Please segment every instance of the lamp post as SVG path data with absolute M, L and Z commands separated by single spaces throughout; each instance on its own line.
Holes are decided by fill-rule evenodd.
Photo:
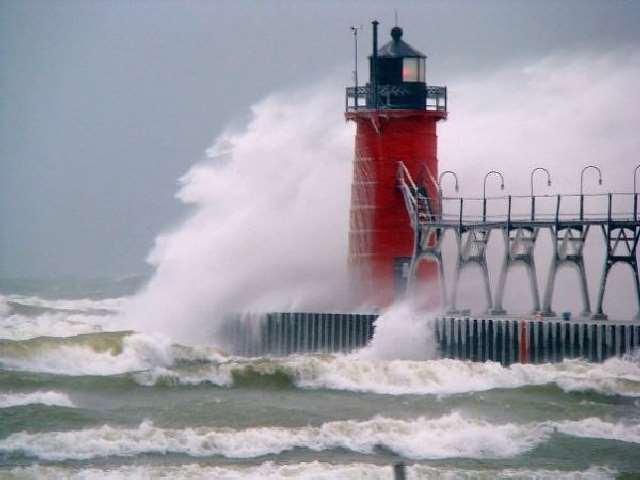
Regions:
M 441 216 L 443 212 L 443 205 L 442 182 L 443 178 L 448 174 L 453 176 L 455 181 L 455 191 L 458 192 L 459 188 L 458 178 L 456 173 L 450 170 L 444 170 L 439 176 L 437 184 L 438 188 L 438 193 L 439 205 Z
M 530 180 L 531 207 L 531 220 L 534 221 L 535 219 L 535 207 L 534 184 L 534 176 L 537 171 L 544 171 L 547 176 L 547 186 L 551 186 L 551 176 L 549 170 L 543 167 L 536 167 L 531 171 Z
M 585 172 L 590 169 L 595 169 L 598 173 L 598 184 L 602 186 L 602 174 L 600 168 L 596 166 L 592 165 L 588 165 L 583 168 L 581 172 L 580 189 L 580 220 L 583 220 L 584 212 L 584 196 L 583 192 L 584 176 Z
M 458 178 L 456 173 L 450 170 L 444 170 L 440 175 L 438 181 L 438 188 L 439 192 L 442 192 L 441 185 L 443 179 L 446 175 L 447 174 L 453 175 L 453 176 L 455 180 L 455 191 L 457 192 L 459 191 L 459 187 Z
M 636 183 L 638 170 L 640 169 L 640 165 L 637 165 L 634 170 L 634 221 L 637 220 L 637 208 L 638 204 L 637 199 L 637 181 Z
M 500 188 L 504 191 L 504 178 L 501 172 L 495 170 L 491 170 L 485 175 L 483 185 L 483 222 L 486 222 L 486 186 L 488 178 L 492 175 L 498 175 L 501 180 Z

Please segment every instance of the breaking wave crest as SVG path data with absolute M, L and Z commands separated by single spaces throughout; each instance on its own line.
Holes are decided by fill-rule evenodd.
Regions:
M 125 466 L 113 468 L 82 468 L 41 466 L 19 467 L 12 470 L 10 478 L 16 480 L 47 479 L 91 480 L 95 479 L 110 480 L 125 478 L 133 480 L 146 480 L 150 478 L 202 480 L 216 479 L 221 480 L 259 479 L 264 480 L 292 480 L 313 478 L 315 480 L 385 480 L 392 478 L 392 467 L 360 463 L 339 465 L 315 461 L 286 465 L 266 462 L 258 466 L 245 467 L 221 466 L 204 466 L 196 464 L 173 466 Z M 495 470 L 468 470 L 449 468 L 436 468 L 425 465 L 414 465 L 407 468 L 409 476 L 412 480 L 429 480 L 433 479 L 462 480 L 525 479 L 548 480 L 598 480 L 615 478 L 616 472 L 610 469 L 601 467 L 592 467 L 586 470 L 575 471 L 517 469 Z
M 379 446 L 408 458 L 418 459 L 459 457 L 480 458 L 496 458 L 511 457 L 528 450 L 546 439 L 552 430 L 545 426 L 493 425 L 485 422 L 466 419 L 456 413 L 436 419 L 419 418 L 411 421 L 398 420 L 379 417 L 364 422 L 350 421 L 329 422 L 317 427 L 286 428 L 278 427 L 257 427 L 244 430 L 200 428 L 174 429 L 160 429 L 147 420 L 136 428 L 117 428 L 109 426 L 59 433 L 15 433 L 0 442 L 0 450 L 13 453 L 20 452 L 28 456 L 48 460 L 86 459 L 110 456 L 128 456 L 146 453 L 173 453 L 199 457 L 216 455 L 232 458 L 253 458 L 303 448 L 315 451 L 342 449 L 364 454 L 372 454 Z
M 557 432 L 572 436 L 618 440 L 623 442 L 640 443 L 640 425 L 612 424 L 593 418 L 577 421 L 550 422 L 523 424 L 496 424 L 469 418 L 455 412 L 432 420 L 422 417 L 408 421 L 379 417 L 364 421 L 338 421 L 325 423 L 318 427 L 310 426 L 295 428 L 273 427 L 255 427 L 242 430 L 203 427 L 179 429 L 161 428 L 146 420 L 135 428 L 105 426 L 74 431 L 37 433 L 15 433 L 0 441 L 0 451 L 53 461 L 90 459 L 98 457 L 131 456 L 142 454 L 181 454 L 194 457 L 221 456 L 229 458 L 255 458 L 301 448 L 316 451 L 343 449 L 360 454 L 373 454 L 380 448 L 409 459 L 480 458 L 510 458 L 531 450 Z
M 36 296 L 30 296 L 13 294 L 6 296 L 6 303 L 28 307 L 34 307 L 51 310 L 90 312 L 111 312 L 113 313 L 121 311 L 128 305 L 129 297 L 120 297 L 97 299 L 86 298 L 70 299 L 48 299 Z
M 122 319 L 118 314 L 125 308 L 129 301 L 129 297 L 120 297 L 100 299 L 83 298 L 79 299 L 47 299 L 35 296 L 13 295 L 4 296 L 0 294 L 0 339 L 21 340 L 36 338 L 43 336 L 58 337 L 65 337 L 95 332 L 119 330 L 124 329 Z
M 35 316 L 30 316 L 14 314 L 4 318 L 0 318 L 0 339 L 19 340 L 26 340 L 43 336 L 64 337 L 103 331 L 107 323 L 105 316 L 92 316 L 86 315 L 55 312 L 56 313 L 45 313 Z
M 566 392 L 591 391 L 602 394 L 640 397 L 640 359 L 638 355 L 610 359 L 602 364 L 589 363 L 582 360 L 566 360 L 560 363 L 536 364 L 516 364 L 506 367 L 494 362 L 481 363 L 447 359 L 423 361 L 367 359 L 354 355 L 303 355 L 280 358 L 246 358 L 230 357 L 211 347 L 189 347 L 175 344 L 165 337 L 120 331 L 84 334 L 66 338 L 42 337 L 20 341 L 0 340 L 0 368 L 31 371 L 64 375 L 108 375 L 131 374 L 137 383 L 145 386 L 209 384 L 222 387 L 272 386 L 338 390 L 393 395 L 448 395 L 497 389 L 510 389 L 533 385 L 556 385 Z
M 165 337 L 127 332 L 102 332 L 62 338 L 50 337 L 41 337 L 22 341 L 0 340 L 0 367 L 4 368 L 67 375 L 112 375 L 167 367 L 185 362 L 216 362 L 223 358 L 213 349 L 205 347 L 184 347 L 173 344 Z
M 0 408 L 7 408 L 26 405 L 39 404 L 50 406 L 69 407 L 71 408 L 76 407 L 66 394 L 54 391 L 36 391 L 38 392 L 24 393 L 0 393 Z
M 0 296 L 0 339 L 23 340 L 44 336 L 57 337 L 65 337 L 89 333 L 122 329 L 122 319 L 118 314 L 129 301 L 128 297 L 109 298 L 97 300 L 89 299 L 65 299 L 51 300 L 38 297 L 17 295 Z
M 445 359 L 426 361 L 393 360 L 389 361 L 363 360 L 352 356 L 306 355 L 280 359 L 232 360 L 220 363 L 199 365 L 194 368 L 182 369 L 155 369 L 137 374 L 135 378 L 142 385 L 168 384 L 189 385 L 207 383 L 219 386 L 234 386 L 259 385 L 269 381 L 278 386 L 291 384 L 300 388 L 341 390 L 395 395 L 410 394 L 427 394 L 444 395 L 500 389 L 518 388 L 529 385 L 555 384 L 564 391 L 594 391 L 601 394 L 640 397 L 640 364 L 636 358 L 611 359 L 601 365 L 578 360 L 567 360 L 561 363 L 536 365 L 516 364 L 506 367 L 494 362 L 479 363 Z

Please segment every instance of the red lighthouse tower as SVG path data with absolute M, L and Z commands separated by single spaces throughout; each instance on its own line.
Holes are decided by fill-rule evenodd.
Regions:
M 425 75 L 425 55 L 412 47 L 402 39 L 403 30 L 396 25 L 391 31 L 391 40 L 378 50 L 377 33 L 378 21 L 373 21 L 373 53 L 369 56 L 370 78 L 366 85 L 347 88 L 346 118 L 357 123 L 351 200 L 349 246 L 349 265 L 358 302 L 378 307 L 388 306 L 405 291 L 408 269 L 413 250 L 413 233 L 401 193 L 397 188 L 397 175 L 399 162 L 403 162 L 411 176 L 430 199 L 438 198 L 438 171 L 436 123 L 447 117 L 446 100 L 446 87 L 427 86 Z M 438 298 L 437 269 L 433 264 L 422 264 L 418 272 L 420 282 L 433 282 L 434 298 Z

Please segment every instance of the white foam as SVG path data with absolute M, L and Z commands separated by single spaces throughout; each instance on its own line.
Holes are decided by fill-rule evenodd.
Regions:
M 78 310 L 82 311 L 101 310 L 108 310 L 113 312 L 117 312 L 123 310 L 131 299 L 128 297 L 121 297 L 98 299 L 85 298 L 73 299 L 48 299 L 36 296 L 14 295 L 8 295 L 7 300 L 21 305 L 46 308 L 61 310 Z
M 571 421 L 518 424 L 497 424 L 465 417 L 455 412 L 439 418 L 429 419 L 423 417 L 407 420 L 378 417 L 365 421 L 338 421 L 325 423 L 318 427 L 309 426 L 295 428 L 273 427 L 255 427 L 242 430 L 203 427 L 179 429 L 158 428 L 148 420 L 134 428 L 105 426 L 74 431 L 35 433 L 19 432 L 0 440 L 0 452 L 19 453 L 45 460 L 81 460 L 112 456 L 131 456 L 149 453 L 163 454 L 172 453 L 196 457 L 219 456 L 230 458 L 253 458 L 303 448 L 315 451 L 343 449 L 362 454 L 374 454 L 376 448 L 381 447 L 409 459 L 481 458 L 510 458 L 530 450 L 546 440 L 555 432 L 573 436 L 613 440 L 630 443 L 640 443 L 640 425 L 625 423 L 611 423 L 595 418 Z
M 530 385 L 556 384 L 565 391 L 593 391 L 607 395 L 640 396 L 640 365 L 635 358 L 611 359 L 601 365 L 577 360 L 567 360 L 561 363 L 536 365 L 528 364 L 516 364 L 506 367 L 494 362 L 475 362 L 446 359 L 423 361 L 399 360 L 366 360 L 357 355 L 301 355 L 277 359 L 233 360 L 203 366 L 188 371 L 171 369 L 156 370 L 139 375 L 137 379 L 141 384 L 152 385 L 160 379 L 169 379 L 178 384 L 195 384 L 207 382 L 220 386 L 233 386 L 233 373 L 251 372 L 260 375 L 287 374 L 297 387 L 312 389 L 328 389 L 396 395 L 407 394 L 424 394 L 445 395 L 520 387 Z
M 54 344 L 39 348 L 35 348 L 24 355 L 6 355 L 0 356 L 0 362 L 4 368 L 70 375 L 111 375 L 153 368 L 157 366 L 169 365 L 173 363 L 173 359 L 170 342 L 163 337 L 134 334 L 123 338 L 120 353 L 113 353 L 108 349 L 99 352 L 89 344 Z
M 512 457 L 527 451 L 546 439 L 553 431 L 552 426 L 541 424 L 516 425 L 512 424 L 496 424 L 465 418 L 456 412 L 436 419 L 418 418 L 409 421 L 379 417 L 366 421 L 343 421 L 329 422 L 317 427 L 308 426 L 297 428 L 269 427 L 256 427 L 243 430 L 204 428 L 168 429 L 158 428 L 148 421 L 135 428 L 126 428 L 106 426 L 76 431 L 37 433 L 16 433 L 0 441 L 0 451 L 19 452 L 45 460 L 87 459 L 110 456 L 130 456 L 145 453 L 175 453 L 196 456 L 220 455 L 231 458 L 250 458 L 279 453 L 297 448 L 304 448 L 316 451 L 331 450 L 341 448 L 364 454 L 372 454 L 377 447 L 383 447 L 407 458 L 418 459 L 433 459 L 459 457 L 470 458 L 499 458 Z
M 597 438 L 602 439 L 617 440 L 630 443 L 640 443 L 640 424 L 635 424 L 628 422 L 609 423 L 597 418 L 589 418 L 579 421 L 571 421 L 555 422 L 553 425 L 562 433 L 573 436 L 587 438 Z
M 23 340 L 44 336 L 53 337 L 65 337 L 101 331 L 118 330 L 123 330 L 121 318 L 116 315 L 117 310 L 123 307 L 127 301 L 126 297 L 98 300 L 85 299 L 69 300 L 48 300 L 37 297 L 28 297 L 17 295 L 11 295 L 7 297 L 0 297 L 0 339 Z M 35 315 L 28 315 L 20 313 L 13 313 L 7 302 L 9 301 L 23 305 L 52 308 L 56 311 L 49 311 Z M 105 313 L 108 309 L 112 314 Z M 82 311 L 87 313 L 78 313 Z
M 33 317 L 15 314 L 0 318 L 0 339 L 23 340 L 45 336 L 60 337 L 64 337 L 87 333 L 102 331 L 105 327 L 108 328 L 110 318 L 103 316 L 95 316 L 75 314 L 57 313 L 46 313 Z
M 445 359 L 420 362 L 396 360 L 388 361 L 362 360 L 349 357 L 335 357 L 330 361 L 322 361 L 315 358 L 298 358 L 291 366 L 295 372 L 296 382 L 301 386 L 311 388 L 328 388 L 391 394 L 452 394 L 504 388 L 516 388 L 528 385 L 556 384 L 565 391 L 591 390 L 606 394 L 616 394 L 630 396 L 640 396 L 640 364 L 632 359 L 612 359 L 602 364 L 594 364 L 579 360 L 568 360 L 561 363 L 533 365 L 529 364 L 516 364 L 506 367 L 494 362 L 484 363 Z
M 218 362 L 225 358 L 214 349 L 205 347 L 184 347 L 175 345 L 167 338 L 160 335 L 132 334 L 123 333 L 121 337 L 108 339 L 109 344 L 98 348 L 88 339 L 79 339 L 78 343 L 71 343 L 51 341 L 44 345 L 35 344 L 24 350 L 4 352 L 0 347 L 0 364 L 5 368 L 68 375 L 113 375 L 131 372 L 162 370 L 169 367 L 179 360 Z M 99 345 L 102 340 L 98 337 L 94 337 L 95 343 Z M 98 333 L 97 335 L 112 335 L 109 333 Z
M 406 301 L 394 305 L 377 318 L 374 336 L 370 344 L 358 352 L 357 358 L 380 360 L 428 360 L 436 357 L 436 349 L 433 337 L 433 316 L 423 311 L 417 312 L 411 302 Z M 411 335 L 407 335 L 407 331 L 411 331 Z
M 0 408 L 7 408 L 35 404 L 41 404 L 50 406 L 71 407 L 75 407 L 75 406 L 67 394 L 54 391 L 35 391 L 37 392 L 25 393 L 0 393 Z
M 258 466 L 242 467 L 226 466 L 226 467 L 191 464 L 175 466 L 171 465 L 154 466 L 150 465 L 123 466 L 112 468 L 88 468 L 41 466 L 18 467 L 11 470 L 11 476 L 17 480 L 45 479 L 90 480 L 119 480 L 123 478 L 134 480 L 164 479 L 189 480 L 294 480 L 298 479 L 327 480 L 388 480 L 392 478 L 392 467 L 360 463 L 346 464 L 331 464 L 318 461 L 284 465 L 266 462 Z M 425 465 L 415 465 L 407 467 L 408 477 L 412 480 L 462 480 L 525 479 L 548 480 L 598 480 L 615 478 L 616 471 L 602 467 L 594 467 L 581 471 L 540 470 L 522 469 L 492 470 L 466 470 L 443 467 L 436 468 Z

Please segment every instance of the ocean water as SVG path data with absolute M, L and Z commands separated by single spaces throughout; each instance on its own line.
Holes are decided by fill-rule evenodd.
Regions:
M 55 478 L 324 479 L 393 479 L 392 464 L 405 462 L 409 479 L 534 478 L 631 478 L 640 471 L 640 359 L 637 354 L 595 365 L 577 359 L 557 364 L 503 366 L 450 360 L 395 360 L 359 352 L 346 355 L 304 355 L 281 358 L 240 358 L 227 355 L 222 347 L 212 347 L 204 337 L 199 345 L 183 346 L 168 337 L 122 329 L 119 318 L 140 283 L 128 280 L 126 288 L 119 282 L 89 283 L 83 295 L 81 286 L 45 288 L 43 284 L 3 284 L 0 312 L 0 478 L 15 479 Z

